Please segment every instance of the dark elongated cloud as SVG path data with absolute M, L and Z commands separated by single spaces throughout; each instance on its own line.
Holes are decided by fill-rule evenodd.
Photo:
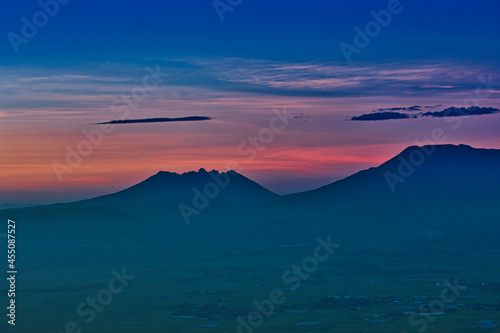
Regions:
M 181 122 L 196 121 L 200 121 L 211 120 L 212 118 L 204 116 L 189 116 L 191 117 L 171 118 L 157 118 L 137 119 L 115 120 L 99 123 L 95 124 L 97 125 L 104 124 L 120 124 L 141 123 L 146 123 L 169 122 Z
M 439 112 L 428 112 L 421 114 L 421 116 L 428 117 L 457 117 L 464 116 L 483 115 L 492 114 L 500 112 L 500 110 L 495 108 L 487 107 L 483 107 L 473 106 L 468 108 L 462 107 L 458 108 L 456 107 L 451 107 Z
M 411 114 L 390 111 L 378 112 L 376 110 L 372 113 L 362 115 L 353 117 L 349 120 L 354 121 L 374 121 L 381 120 L 404 119 L 413 119 L 421 117 L 435 117 L 439 118 L 446 117 L 456 117 L 467 116 L 486 115 L 499 113 L 500 109 L 489 107 L 472 106 L 467 108 L 463 107 L 451 107 L 440 111 Z M 404 109 L 411 111 L 410 109 L 414 109 L 419 106 L 405 108 L 377 109 L 380 110 L 395 110 Z M 423 107 L 427 109 L 432 107 Z
M 355 117 L 351 117 L 351 121 L 373 121 L 381 120 L 402 119 L 407 119 L 411 117 L 410 115 L 402 113 L 396 112 L 378 112 L 380 113 L 375 113 L 365 114 Z

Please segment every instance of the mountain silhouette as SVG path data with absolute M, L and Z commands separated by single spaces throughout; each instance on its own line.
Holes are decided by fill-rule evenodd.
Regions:
M 109 236 L 118 231 L 122 234 L 137 229 L 137 225 L 154 225 L 151 227 L 172 230 L 178 230 L 195 221 L 194 227 L 223 228 L 226 224 L 230 226 L 245 223 L 251 223 L 250 217 L 274 205 L 279 196 L 235 171 L 230 171 L 221 173 L 215 170 L 208 172 L 203 168 L 196 172 L 192 171 L 181 174 L 162 171 L 131 187 L 118 192 L 90 199 L 67 203 L 54 204 L 29 208 L 0 210 L 0 216 L 27 221 L 37 221 L 34 226 L 38 233 L 46 234 L 40 229 L 45 225 L 58 225 L 57 230 L 70 230 L 75 223 L 90 228 L 95 227 L 102 231 L 102 226 L 115 225 L 111 230 L 105 230 Z
M 357 173 L 344 179 L 311 191 L 301 193 L 289 196 L 309 200 L 322 201 L 334 199 L 342 201 L 351 200 L 384 198 L 390 200 L 405 201 L 409 200 L 426 201 L 438 198 L 458 196 L 472 191 L 487 194 L 493 194 L 499 192 L 500 176 L 500 150 L 492 149 L 477 149 L 464 145 L 437 145 L 424 147 L 413 146 L 409 147 L 393 158 L 378 167 L 368 169 Z
M 258 210 L 271 205 L 278 199 L 277 195 L 235 171 L 221 172 L 213 170 L 209 172 L 202 168 L 197 172 L 189 172 L 181 174 L 162 171 L 140 183 L 124 190 L 116 193 L 78 202 L 67 204 L 71 206 L 76 205 L 81 207 L 106 206 L 122 209 L 136 216 L 149 219 L 169 220 L 176 224 L 181 216 L 187 225 L 195 218 L 199 216 L 211 217 L 225 216 Z
M 500 231 L 500 149 L 478 149 L 463 145 L 430 145 L 421 147 L 411 146 L 380 166 L 361 171 L 346 178 L 311 191 L 282 196 L 277 195 L 235 171 L 224 172 L 200 170 L 181 174 L 161 172 L 129 188 L 115 193 L 77 202 L 25 208 L 0 210 L 1 216 L 29 221 L 39 229 L 59 223 L 60 229 L 81 223 L 83 230 L 92 224 L 111 226 L 110 233 L 116 233 L 116 225 L 124 235 L 139 224 L 154 230 L 161 228 L 172 230 L 221 230 L 235 238 L 235 230 L 244 230 L 243 235 L 253 231 L 255 237 L 272 234 L 286 237 L 294 233 L 334 232 L 343 237 L 388 237 L 467 238 L 488 236 Z
M 471 233 L 499 229 L 500 211 L 498 207 L 500 196 L 500 150 L 492 149 L 477 149 L 464 145 L 436 145 L 423 147 L 413 146 L 409 147 L 393 158 L 377 167 L 362 171 L 344 179 L 314 190 L 287 196 L 283 206 L 298 207 L 294 215 L 309 214 L 313 218 L 330 222 L 335 219 L 362 228 L 360 232 L 376 232 L 382 230 L 399 234 L 403 228 L 406 232 L 442 234 L 458 233 L 466 230 Z

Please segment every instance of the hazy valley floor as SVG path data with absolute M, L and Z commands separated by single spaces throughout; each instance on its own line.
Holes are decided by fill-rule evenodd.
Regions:
M 305 243 L 289 243 L 255 242 L 226 245 L 222 243 L 157 241 L 150 243 L 146 240 L 131 238 L 118 241 L 52 241 L 42 244 L 37 241 L 25 241 L 18 245 L 18 263 L 17 324 L 15 330 L 19 332 L 64 332 L 68 322 L 74 322 L 82 332 L 306 332 L 465 332 L 492 332 L 496 330 L 481 328 L 476 322 L 484 320 L 500 321 L 500 247 L 484 246 L 466 249 L 437 243 L 416 245 L 381 242 L 357 242 L 343 243 L 324 261 L 312 266 L 311 259 L 318 244 L 314 238 Z M 263 317 L 261 325 L 238 328 L 237 316 L 246 316 L 257 309 L 254 303 L 266 304 L 275 290 L 280 290 L 282 304 L 274 304 L 274 313 Z M 111 270 L 122 271 L 133 277 L 123 290 L 106 300 L 109 281 L 115 277 Z M 311 272 L 298 287 L 283 278 L 283 274 L 306 261 Z M 85 305 L 79 309 L 87 315 L 77 315 L 77 309 L 89 296 L 106 302 L 98 312 Z M 425 312 L 424 305 L 430 305 L 435 304 L 428 312 L 445 312 L 434 316 L 411 315 L 412 312 Z M 287 274 L 288 280 L 297 275 Z M 446 285 L 450 282 L 454 291 Z M 326 239 L 327 235 L 317 235 Z

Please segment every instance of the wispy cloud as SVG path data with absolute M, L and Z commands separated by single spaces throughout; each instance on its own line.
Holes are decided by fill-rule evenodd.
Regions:
M 219 87 L 238 91 L 257 92 L 279 95 L 310 96 L 340 97 L 381 95 L 388 96 L 429 94 L 434 93 L 438 94 L 471 90 L 477 86 L 477 78 L 480 74 L 494 72 L 485 65 L 481 66 L 470 64 L 449 62 L 428 64 L 414 63 L 403 63 L 365 64 L 358 66 L 348 66 L 339 63 L 325 62 L 291 63 L 262 60 L 234 58 L 212 59 L 204 59 L 196 58 L 187 60 L 206 73 L 206 77 L 214 76 Z
M 349 98 L 370 96 L 417 97 L 468 92 L 476 89 L 479 75 L 496 71 L 487 64 L 478 65 L 464 63 L 442 62 L 429 64 L 413 63 L 367 63 L 356 66 L 348 66 L 342 63 L 326 62 L 289 62 L 257 59 L 206 57 L 148 59 L 148 63 L 140 64 L 102 64 L 94 68 L 58 68 L 53 74 L 39 68 L 20 68 L 0 67 L 4 74 L 0 80 L 0 108 L 8 109 L 59 106 L 60 101 L 70 99 L 75 103 L 82 103 L 81 107 L 88 107 L 88 98 L 110 98 L 128 91 L 137 84 L 137 80 L 144 75 L 144 68 L 152 63 L 159 65 L 168 75 L 162 84 L 163 90 L 158 90 L 157 96 L 177 96 L 201 89 L 218 93 L 240 93 L 263 94 L 276 96 Z M 386 111 L 413 111 L 411 110 L 382 110 Z
M 120 124 L 143 123 L 147 123 L 170 122 L 183 122 L 200 121 L 211 120 L 212 118 L 204 116 L 188 116 L 190 117 L 170 118 L 156 118 L 136 119 L 114 120 L 105 122 L 97 123 L 94 125 L 109 124 Z

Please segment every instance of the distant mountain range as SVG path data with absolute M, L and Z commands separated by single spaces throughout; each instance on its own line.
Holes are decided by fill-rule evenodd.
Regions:
M 500 149 L 477 149 L 463 145 L 436 145 L 419 147 L 413 145 L 380 166 L 362 171 L 344 179 L 314 190 L 286 196 L 277 195 L 235 171 L 225 172 L 199 170 L 182 174 L 160 172 L 140 183 L 117 193 L 71 203 L 0 210 L 0 217 L 22 220 L 39 234 L 54 235 L 76 229 L 83 236 L 89 236 L 96 232 L 110 235 L 136 233 L 143 228 L 154 234 L 154 230 L 167 230 L 169 234 L 221 230 L 232 237 L 243 229 L 256 235 L 275 233 L 302 233 L 325 231 L 337 233 L 341 237 L 452 239 L 491 239 L 500 228 Z

